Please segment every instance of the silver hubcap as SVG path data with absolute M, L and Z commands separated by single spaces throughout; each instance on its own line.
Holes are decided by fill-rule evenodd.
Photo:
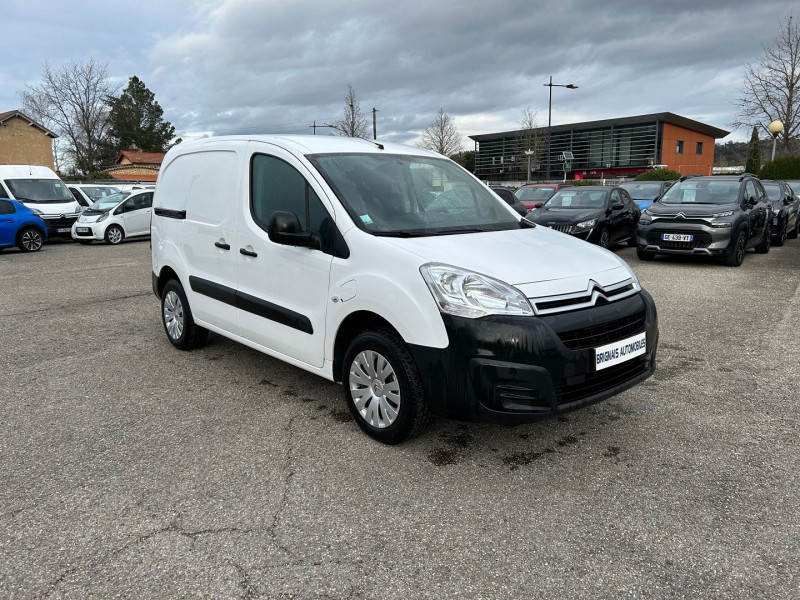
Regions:
M 383 428 L 390 426 L 395 420 L 399 412 L 401 400 L 399 383 L 396 375 L 391 365 L 383 356 L 376 352 L 367 350 L 358 354 L 351 365 L 349 373 L 349 385 L 352 399 L 359 413 L 365 421 L 374 427 Z
M 165 297 L 164 301 L 163 314 L 164 321 L 168 334 L 173 340 L 177 340 L 181 337 L 184 327 L 184 313 L 182 303 L 178 295 L 173 291 L 169 291 Z
M 35 251 L 41 248 L 42 244 L 42 240 L 41 236 L 38 232 L 32 231 L 25 231 L 22 237 L 22 244 L 26 249 L 31 251 Z
M 117 228 L 115 227 L 108 231 L 108 237 L 109 241 L 113 244 L 117 244 L 121 241 L 122 237 L 122 232 Z

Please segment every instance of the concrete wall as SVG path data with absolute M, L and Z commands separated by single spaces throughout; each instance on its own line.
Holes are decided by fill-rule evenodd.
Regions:
M 0 124 L 0 164 L 13 164 L 45 166 L 54 169 L 52 146 L 52 138 L 37 127 L 31 125 L 24 119 L 16 116 Z

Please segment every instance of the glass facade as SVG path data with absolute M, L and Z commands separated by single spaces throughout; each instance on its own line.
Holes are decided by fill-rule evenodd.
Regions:
M 562 152 L 571 150 L 574 158 L 571 162 L 571 171 L 628 168 L 647 168 L 660 162 L 659 152 L 660 124 L 657 120 L 645 123 L 585 129 L 560 127 L 552 129 L 551 138 L 550 161 L 551 177 L 559 178 L 563 168 Z M 475 174 L 481 179 L 522 180 L 527 178 L 527 157 L 524 153 L 519 132 L 508 132 L 493 139 L 482 138 L 476 145 Z M 531 175 L 533 179 L 545 178 L 546 164 L 547 128 L 540 128 L 542 153 L 531 161 Z

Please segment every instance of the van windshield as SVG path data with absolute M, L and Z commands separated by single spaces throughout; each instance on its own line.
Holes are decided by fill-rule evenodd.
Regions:
M 12 180 L 5 180 L 5 184 L 17 200 L 32 203 L 72 203 L 76 201 L 68 189 L 59 179 L 14 179 Z
M 350 153 L 308 155 L 308 157 L 334 191 L 342 204 L 359 227 L 371 234 L 402 237 L 441 235 L 460 233 L 520 229 L 519 220 L 500 199 L 451 161 L 424 156 Z

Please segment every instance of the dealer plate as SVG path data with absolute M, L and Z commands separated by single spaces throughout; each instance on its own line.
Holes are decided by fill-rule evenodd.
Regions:
M 623 340 L 602 346 L 595 349 L 595 363 L 597 371 L 607 368 L 626 361 L 646 353 L 646 331 L 642 333 L 632 336 Z
M 57 228 L 56 231 L 58 233 L 67 233 L 71 231 L 71 229 L 69 228 Z
M 687 242 L 693 242 L 693 235 L 685 234 L 680 234 L 662 233 L 661 238 L 664 241 Z

